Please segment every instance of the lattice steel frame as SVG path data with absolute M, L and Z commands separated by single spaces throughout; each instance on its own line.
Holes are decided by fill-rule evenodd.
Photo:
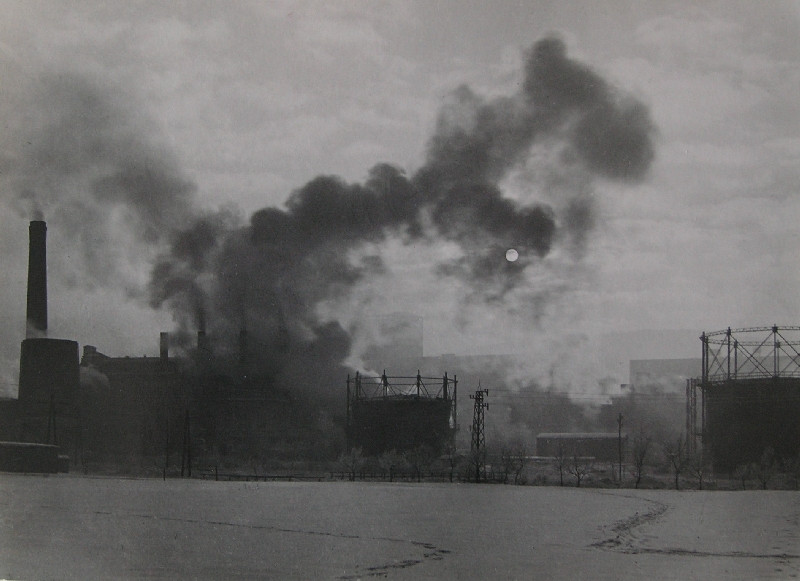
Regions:
M 488 403 L 484 403 L 484 396 L 488 396 L 488 389 L 478 389 L 474 395 L 470 394 L 470 399 L 474 400 L 474 405 L 473 422 L 471 430 L 471 454 L 475 469 L 476 483 L 485 480 L 486 449 L 485 442 L 484 410 L 488 408 Z
M 800 326 L 788 326 L 780 327 L 775 325 L 771 327 L 758 327 L 734 329 L 705 333 L 700 336 L 702 344 L 702 387 L 734 380 L 776 378 L 800 378 Z

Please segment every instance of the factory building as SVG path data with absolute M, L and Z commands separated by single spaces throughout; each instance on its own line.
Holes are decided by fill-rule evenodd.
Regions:
M 99 352 L 95 346 L 85 345 L 80 363 L 82 376 L 82 393 L 78 399 L 81 415 L 81 459 L 89 462 L 104 461 L 119 461 L 135 456 L 150 456 L 163 453 L 168 442 L 180 441 L 183 416 L 188 403 L 190 385 L 178 359 L 168 357 L 168 335 L 162 333 L 160 357 L 111 357 Z
M 0 469 L 49 471 L 70 457 L 74 465 L 92 461 L 113 461 L 185 454 L 190 447 L 199 456 L 267 457 L 328 456 L 337 448 L 323 449 L 319 442 L 332 439 L 330 416 L 323 435 L 319 418 L 308 418 L 308 408 L 296 403 L 289 392 L 276 388 L 273 378 L 246 372 L 247 332 L 241 331 L 239 359 L 214 368 L 236 370 L 225 376 L 211 370 L 211 345 L 203 327 L 198 333 L 197 348 L 180 357 L 170 356 L 168 335 L 162 333 L 159 357 L 111 357 L 86 344 L 80 359 L 77 341 L 48 336 L 46 245 L 47 225 L 36 219 L 30 223 L 26 338 L 21 342 L 18 398 L 0 401 Z M 686 380 L 685 421 L 689 452 L 701 452 L 717 471 L 729 471 L 744 463 L 755 462 L 769 448 L 782 460 L 800 455 L 800 327 L 773 326 L 703 333 L 699 377 L 695 378 L 697 360 L 631 361 L 631 386 L 599 411 L 600 430 L 609 429 L 621 412 L 629 430 L 636 429 L 636 417 L 661 418 L 664 430 L 681 424 L 664 399 L 675 394 L 676 383 Z M 357 375 L 347 380 L 345 444 L 371 454 L 427 446 L 439 452 L 456 438 L 459 413 L 469 415 L 469 409 L 458 410 L 456 377 L 449 378 L 443 367 L 459 367 L 467 384 L 478 384 L 480 377 L 501 380 L 515 356 L 423 357 L 422 319 L 405 313 L 375 319 L 376 346 L 365 363 L 372 368 L 387 360 L 424 370 L 411 377 Z M 618 434 L 542 432 L 537 439 L 538 455 L 553 455 L 553 447 L 566 446 L 579 455 L 605 459 L 618 458 Z M 509 421 L 538 422 L 533 409 L 524 418 L 516 408 L 508 412 Z M 565 429 L 583 429 L 576 420 Z M 660 415 L 650 412 L 668 408 L 672 411 Z M 544 430 L 560 427 L 539 422 Z

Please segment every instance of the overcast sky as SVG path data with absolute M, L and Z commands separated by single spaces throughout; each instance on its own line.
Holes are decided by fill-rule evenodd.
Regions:
M 588 66 L 622 98 L 641 102 L 650 113 L 655 156 L 645 176 L 635 180 L 593 179 L 588 191 L 595 220 L 580 249 L 565 243 L 525 267 L 530 290 L 487 302 L 475 301 L 463 279 L 435 275 L 433 265 L 453 249 L 437 242 L 381 240 L 370 251 L 381 257 L 386 269 L 317 307 L 321 318 L 339 320 L 346 329 L 360 313 L 411 312 L 425 317 L 426 353 L 524 352 L 534 359 L 595 358 L 587 349 L 609 333 L 647 329 L 687 329 L 690 337 L 729 326 L 800 325 L 800 191 L 800 2 L 493 1 L 269 2 L 45 2 L 0 0 L 0 250 L 3 270 L 0 306 L 3 376 L 11 382 L 24 329 L 28 220 L 40 209 L 49 225 L 50 336 L 74 339 L 114 355 L 157 354 L 159 331 L 172 328 L 171 313 L 150 308 L 144 296 L 153 261 L 163 250 L 158 234 L 141 237 L 129 233 L 125 213 L 103 217 L 96 239 L 86 237 L 86 227 L 107 209 L 84 208 L 77 192 L 99 177 L 86 174 L 76 161 L 30 154 L 39 139 L 62 140 L 57 87 L 76 77 L 99 89 L 107 102 L 99 112 L 87 104 L 87 114 L 128 133 L 102 142 L 150 149 L 176 173 L 202 209 L 225 207 L 244 221 L 257 209 L 283 205 L 291 193 L 319 174 L 336 174 L 351 183 L 364 181 L 374 164 L 387 161 L 411 175 L 423 165 L 440 109 L 462 84 L 487 101 L 518 92 L 523 81 L 523 63 L 532 44 L 553 32 L 565 42 L 569 57 Z M 559 204 L 535 171 L 548 162 L 527 159 L 499 182 L 503 195 L 520 203 Z M 700 355 L 698 343 L 665 350 L 664 356 Z M 153 221 L 160 229 L 172 218 L 167 209 Z M 53 174 L 49 166 L 58 163 L 78 169 Z

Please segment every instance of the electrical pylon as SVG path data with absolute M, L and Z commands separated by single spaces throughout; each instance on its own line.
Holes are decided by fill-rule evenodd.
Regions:
M 474 395 L 470 395 L 470 399 L 474 399 L 474 408 L 471 441 L 471 456 L 475 469 L 475 474 L 476 482 L 480 482 L 482 478 L 485 478 L 485 463 L 486 457 L 484 423 L 484 410 L 488 407 L 488 403 L 484 403 L 484 396 L 488 396 L 488 389 L 478 389 Z

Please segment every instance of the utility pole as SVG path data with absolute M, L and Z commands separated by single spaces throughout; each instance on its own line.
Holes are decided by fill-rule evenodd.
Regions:
M 471 442 L 471 454 L 475 467 L 476 484 L 480 482 L 482 476 L 485 471 L 485 455 L 484 410 L 488 408 L 488 403 L 484 403 L 484 395 L 488 396 L 488 389 L 478 389 L 474 395 L 470 395 L 470 399 L 474 399 L 474 409 Z
M 170 455 L 170 419 L 168 413 L 166 416 L 166 426 L 165 449 L 165 454 L 163 474 L 163 479 L 166 480 L 167 476 L 167 472 L 169 467 Z
M 346 383 L 347 387 L 346 396 L 346 429 L 345 433 L 346 443 L 346 450 L 349 451 L 351 447 L 350 443 L 351 437 L 351 418 L 350 416 L 351 412 L 351 382 L 350 375 L 348 374 Z
M 618 443 L 619 465 L 619 485 L 622 486 L 622 469 L 623 457 L 622 438 L 622 434 L 621 430 L 623 423 L 623 414 L 620 412 L 617 419 L 618 427 Z
M 183 446 L 181 464 L 181 477 L 183 478 L 188 471 L 188 477 L 191 478 L 192 474 L 191 436 L 191 428 L 189 407 L 187 406 L 185 411 L 185 415 L 183 435 Z

